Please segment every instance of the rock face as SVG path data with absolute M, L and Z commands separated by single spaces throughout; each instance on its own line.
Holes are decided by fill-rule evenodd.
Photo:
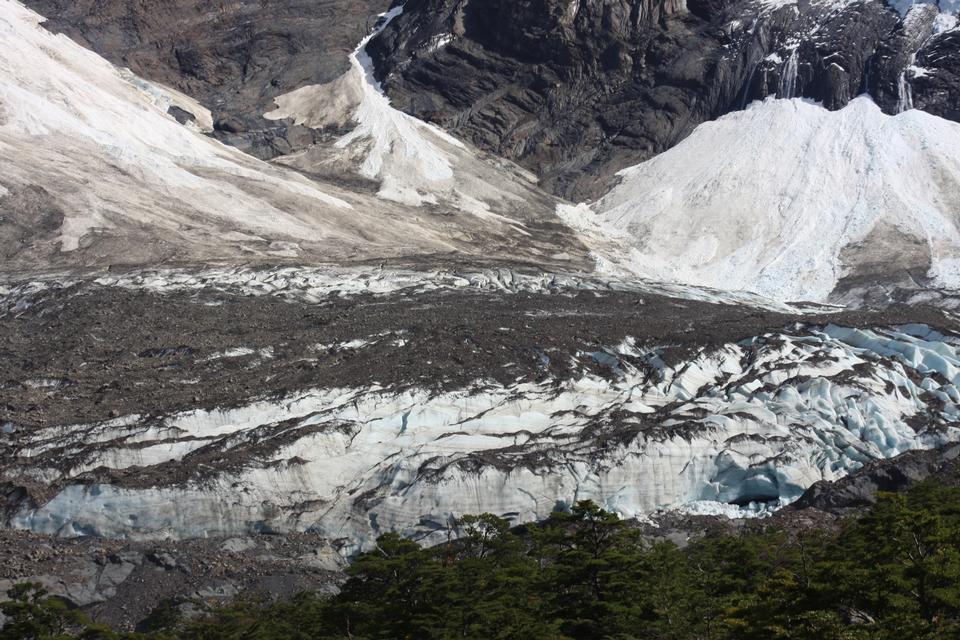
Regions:
M 613 173 L 672 147 L 700 124 L 767 96 L 811 98 L 835 110 L 867 90 L 886 113 L 897 113 L 909 104 L 948 118 L 955 118 L 957 49 L 955 7 L 917 4 L 904 17 L 882 2 L 652 2 L 648 0 L 547 0 L 520 2 L 493 0 L 409 0 L 402 15 L 371 43 L 370 51 L 387 92 L 400 109 L 440 124 L 455 134 L 537 171 L 552 192 L 577 200 L 596 197 L 608 188 Z
M 245 0 L 227 3 L 211 0 L 140 1 L 126 0 L 28 0 L 25 4 L 47 18 L 46 26 L 54 32 L 66 34 L 121 67 L 128 67 L 138 75 L 188 94 L 213 111 L 214 136 L 260 158 L 271 158 L 301 149 L 313 142 L 318 133 L 286 122 L 270 122 L 261 115 L 271 109 L 273 98 L 305 85 L 329 82 L 348 70 L 348 55 L 372 27 L 376 15 L 386 10 L 391 0 Z
M 930 38 L 918 51 L 913 63 L 906 73 L 911 89 L 913 106 L 955 121 L 960 121 L 960 54 L 960 30 L 954 29 L 940 32 L 936 37 Z

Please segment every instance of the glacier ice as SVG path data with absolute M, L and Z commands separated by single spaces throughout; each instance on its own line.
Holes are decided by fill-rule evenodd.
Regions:
M 731 291 L 649 280 L 631 276 L 605 275 L 497 268 L 419 270 L 401 267 L 346 266 L 330 264 L 312 266 L 171 268 L 142 269 L 101 275 L 92 281 L 99 286 L 149 291 L 159 293 L 206 290 L 253 296 L 274 296 L 290 301 L 318 304 L 331 296 L 347 298 L 365 294 L 380 296 L 402 292 L 475 289 L 505 293 L 529 292 L 567 295 L 579 291 L 626 291 L 723 304 L 743 305 L 791 314 L 808 312 L 828 313 L 841 310 L 835 305 L 782 302 L 747 292 Z M 27 308 L 34 298 L 51 289 L 67 288 L 83 280 L 84 274 L 46 274 L 43 280 L 22 281 L 13 275 L 8 283 L 0 275 L 0 316 Z
M 500 385 L 482 379 L 457 390 L 370 387 L 308 390 L 232 408 L 187 411 L 163 417 L 125 416 L 102 424 L 41 428 L 21 436 L 15 464 L 4 469 L 3 476 L 60 487 L 46 504 L 26 505 L 8 516 L 10 526 L 66 536 L 199 537 L 262 531 L 315 531 L 337 540 L 347 550 L 361 548 L 387 529 L 429 541 L 445 537 L 455 518 L 466 513 L 493 512 L 520 522 L 542 518 L 555 508 L 589 498 L 625 517 L 642 517 L 658 510 L 680 508 L 699 513 L 756 514 L 793 500 L 817 480 L 838 478 L 872 460 L 945 443 L 960 436 L 960 341 L 921 324 L 884 329 L 797 325 L 794 329 L 700 350 L 669 365 L 655 349 L 629 338 L 601 353 L 618 375 Z M 598 353 L 569 354 L 584 364 Z

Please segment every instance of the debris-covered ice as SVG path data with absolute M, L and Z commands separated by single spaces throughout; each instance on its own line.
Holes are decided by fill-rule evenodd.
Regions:
M 960 436 L 960 343 L 922 325 L 870 330 L 827 325 L 765 335 L 696 352 L 672 365 L 628 339 L 603 351 L 601 361 L 617 368 L 619 375 L 503 385 L 480 379 L 454 391 L 380 387 L 315 389 L 232 408 L 188 411 L 163 417 L 131 416 L 100 424 L 36 429 L 21 436 L 16 465 L 5 470 L 62 488 L 44 505 L 25 504 L 10 516 L 9 525 L 42 533 L 146 537 L 189 537 L 238 534 L 254 531 L 316 531 L 356 549 L 387 529 L 430 540 L 464 513 L 493 512 L 520 522 L 541 518 L 557 507 L 588 497 L 628 518 L 679 507 L 695 513 L 756 514 L 793 500 L 817 480 L 839 478 L 872 460 L 892 457 L 911 449 L 933 447 Z M 112 483 L 89 481 L 109 470 L 120 475 Z M 574 355 L 583 366 L 598 360 L 596 352 Z M 132 481 L 123 481 L 124 471 L 136 468 Z

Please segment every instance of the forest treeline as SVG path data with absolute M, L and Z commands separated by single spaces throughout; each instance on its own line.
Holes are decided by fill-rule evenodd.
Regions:
M 465 538 L 427 550 L 392 533 L 380 537 L 376 549 L 358 556 L 348 568 L 348 578 L 338 595 L 301 594 L 284 602 L 238 602 L 183 620 L 179 602 L 161 602 L 136 633 L 117 633 L 86 620 L 83 614 L 31 584 L 17 585 L 1 608 L 7 619 L 0 640 L 82 639 L 89 640 L 184 640 L 469 639 L 766 640 L 782 639 L 859 640 L 960 638 L 960 489 L 929 480 L 902 494 L 882 494 L 874 507 L 827 530 L 786 531 L 760 524 L 738 533 L 713 533 L 681 548 L 669 542 L 648 540 L 634 527 L 590 502 L 580 502 L 569 513 L 555 513 L 544 523 L 516 528 L 492 515 L 469 516 L 462 521 Z

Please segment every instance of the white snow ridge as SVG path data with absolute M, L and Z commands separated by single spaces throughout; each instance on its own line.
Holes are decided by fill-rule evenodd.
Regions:
M 843 276 L 898 259 L 911 261 L 903 267 L 923 267 L 935 287 L 960 288 L 960 125 L 914 109 L 895 116 L 885 116 L 869 98 L 861 97 L 835 113 L 803 100 L 767 100 L 698 127 L 684 142 L 651 160 L 621 172 L 622 182 L 592 207 L 561 210 L 565 218 L 579 218 L 603 257 L 622 268 L 650 278 L 727 289 L 752 291 L 782 300 L 826 300 Z M 614 250 L 601 248 L 613 241 Z

